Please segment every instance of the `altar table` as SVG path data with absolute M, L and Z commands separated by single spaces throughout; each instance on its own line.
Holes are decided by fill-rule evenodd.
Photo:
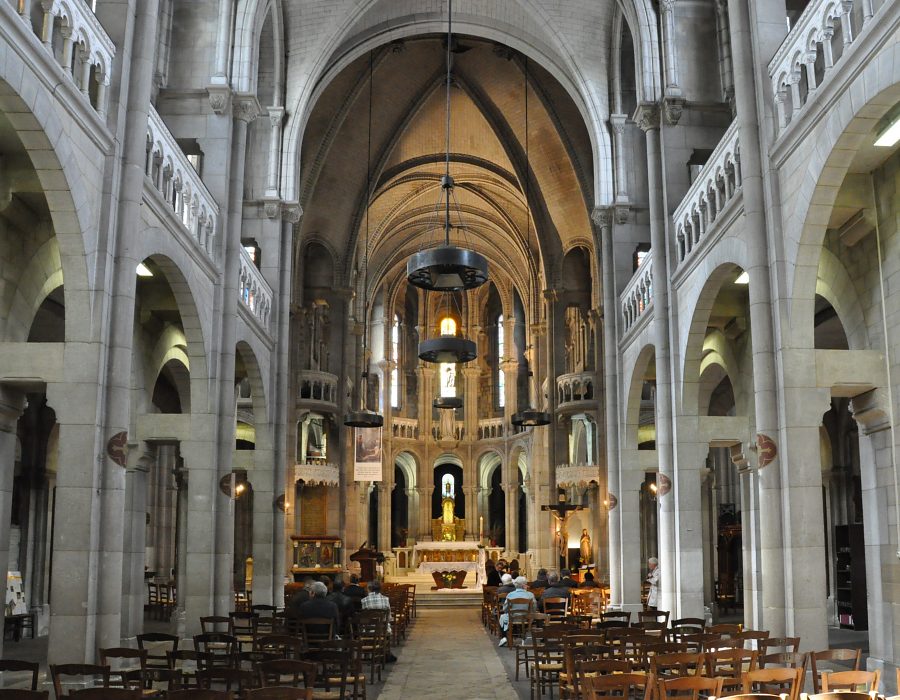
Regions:
M 449 571 L 460 571 L 464 570 L 468 573 L 478 573 L 478 562 L 440 562 L 426 561 L 420 563 L 417 569 L 417 573 L 424 573 L 431 574 L 432 572 Z

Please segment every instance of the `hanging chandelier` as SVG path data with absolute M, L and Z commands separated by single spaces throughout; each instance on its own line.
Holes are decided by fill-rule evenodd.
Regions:
M 369 92 L 367 154 L 366 170 L 365 233 L 363 256 L 363 343 L 362 361 L 364 369 L 361 373 L 361 380 L 358 392 L 359 409 L 348 412 L 344 417 L 343 422 L 345 426 L 359 428 L 381 428 L 384 423 L 383 415 L 368 409 L 366 405 L 368 390 L 368 373 L 365 369 L 368 363 L 368 349 L 367 345 L 368 333 L 367 272 L 369 228 L 369 211 L 371 200 L 371 169 L 370 165 L 371 157 L 373 90 L 373 55 L 370 50 L 369 57 Z
M 433 400 L 433 407 L 442 410 L 453 410 L 461 408 L 463 405 L 463 401 L 460 397 L 452 396 L 439 396 Z
M 526 211 L 526 232 L 530 234 L 530 167 L 529 144 L 528 97 L 528 60 L 527 55 L 524 59 L 524 106 L 525 128 L 525 152 L 526 158 L 525 181 Z M 552 422 L 552 417 L 550 413 L 529 406 L 511 416 L 511 422 L 514 426 L 524 428 L 546 426 Z M 528 374 L 529 384 L 529 401 L 532 390 L 537 394 L 537 390 L 532 381 L 533 374 L 530 370 Z
M 411 256 L 407 265 L 407 279 L 410 284 L 428 291 L 450 292 L 470 290 L 484 284 L 488 278 L 488 263 L 486 258 L 473 250 L 460 247 L 451 243 L 451 199 L 453 195 L 454 181 L 450 174 L 450 135 L 452 44 L 452 0 L 448 0 L 448 22 L 446 64 L 446 104 L 445 108 L 446 138 L 445 172 L 441 179 L 442 198 L 444 205 L 444 235 L 442 244 L 418 252 Z M 460 228 L 463 228 L 460 215 Z

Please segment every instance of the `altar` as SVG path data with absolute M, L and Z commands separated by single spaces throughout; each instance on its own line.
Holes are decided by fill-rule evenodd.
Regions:
M 485 550 L 479 550 L 477 542 L 455 541 L 434 541 L 430 542 L 419 542 L 413 548 L 413 564 L 420 573 L 431 572 L 433 568 L 426 570 L 422 568 L 422 564 L 441 564 L 446 569 L 448 564 L 475 563 L 479 561 L 479 554 Z M 455 568 L 465 568 L 460 566 Z

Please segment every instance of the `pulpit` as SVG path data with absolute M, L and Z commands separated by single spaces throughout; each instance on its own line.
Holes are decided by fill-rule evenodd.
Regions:
M 378 554 L 376 548 L 366 548 L 365 545 L 349 556 L 350 560 L 360 564 L 360 575 L 362 580 L 367 581 L 371 581 L 375 579 L 375 567 Z

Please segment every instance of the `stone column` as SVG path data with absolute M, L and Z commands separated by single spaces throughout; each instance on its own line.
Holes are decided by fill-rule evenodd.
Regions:
M 253 575 L 252 586 L 253 602 L 259 604 L 273 604 L 276 589 L 281 587 L 282 570 L 275 570 L 275 551 L 282 548 L 275 538 L 275 533 L 284 531 L 281 522 L 282 514 L 274 505 L 276 475 L 274 465 L 274 452 L 258 442 L 253 457 L 254 463 L 252 472 L 249 476 L 253 487 L 252 538 Z M 256 434 L 259 441 L 259 429 Z
M 431 519 L 431 498 L 432 488 L 424 486 L 417 486 L 416 490 L 418 494 L 419 510 L 418 509 L 419 527 L 419 541 L 428 540 L 432 540 Z
M 407 487 L 405 491 L 407 498 L 407 511 L 408 515 L 407 528 L 408 532 L 407 537 L 414 540 L 419 538 L 419 496 L 418 489 L 414 487 Z
M 229 64 L 232 53 L 232 41 L 234 22 L 234 11 L 233 0 L 220 0 L 219 4 L 216 34 L 214 72 L 211 78 L 211 84 L 218 86 L 227 86 L 229 81 L 230 66 Z
M 678 616 L 676 604 L 676 582 L 678 575 L 676 562 L 675 514 L 676 502 L 671 490 L 675 486 L 672 411 L 672 381 L 669 350 L 668 249 L 665 232 L 665 213 L 660 140 L 660 114 L 657 104 L 639 104 L 636 120 L 645 133 L 647 154 L 648 182 L 653 283 L 652 293 L 653 305 L 653 334 L 656 370 L 656 447 L 658 460 L 659 546 L 658 558 L 661 572 L 659 608 Z
M 18 419 L 22 415 L 25 405 L 25 395 L 13 389 L 0 385 L 0 464 L 2 468 L 0 472 L 0 571 L 7 571 L 9 560 L 9 542 L 16 443 L 16 432 Z M 3 650 L 3 642 L 0 638 L 0 654 Z
M 466 529 L 465 540 L 477 540 L 478 536 L 479 518 L 481 514 L 477 500 L 477 486 L 470 484 L 465 484 L 462 489 L 465 496 L 466 506 L 466 510 L 465 527 Z
M 617 331 L 618 312 L 612 230 L 613 217 L 610 209 L 596 208 L 592 215 L 595 231 L 595 241 L 598 237 L 602 268 L 603 313 L 604 403 L 607 476 L 607 493 L 605 497 L 608 509 L 610 605 L 619 606 L 623 603 L 622 591 L 625 584 L 622 577 L 622 564 L 623 552 L 621 534 L 621 510 L 617 509 L 618 500 L 621 495 L 621 483 L 619 445 L 619 426 L 622 419 L 620 412 L 618 396 L 618 370 Z
M 392 491 L 394 487 L 392 475 L 390 481 L 382 481 L 375 485 L 378 490 L 378 550 L 384 552 L 390 552 L 391 548 L 392 498 Z
M 750 316 L 755 417 L 758 441 L 778 438 L 778 425 L 773 326 L 766 208 L 763 181 L 760 136 L 760 116 L 757 110 L 756 75 L 766 75 L 766 63 L 780 44 L 786 32 L 783 19 L 784 5 L 776 0 L 760 0 L 754 6 L 755 22 L 751 20 L 747 5 L 739 0 L 728 0 L 731 43 L 735 77 L 735 99 L 741 151 L 741 171 L 744 213 L 744 228 L 748 236 L 746 267 L 749 276 Z M 783 549 L 782 479 L 787 480 L 786 467 L 778 457 L 777 448 L 772 462 L 759 472 L 760 565 L 764 575 L 760 601 L 763 629 L 769 629 L 773 637 L 785 634 L 785 553 Z M 811 514 L 797 512 L 798 522 Z M 807 454 L 799 458 L 802 463 L 810 458 Z M 759 53 L 758 59 L 754 54 L 754 45 Z M 812 527 L 808 521 L 802 529 Z M 804 637 L 804 645 L 812 641 Z M 821 513 L 820 506 L 812 510 Z M 824 626 L 824 610 L 821 620 Z
M 270 126 L 270 145 L 265 197 L 278 201 L 279 195 L 279 181 L 282 138 L 282 129 L 285 113 L 284 106 L 271 106 L 267 108 Z
M 508 480 L 502 487 L 504 492 L 505 506 L 506 550 L 512 552 L 519 553 L 518 511 L 519 491 L 519 486 L 517 477 L 518 467 L 515 463 L 509 466 L 509 475 Z
M 664 55 L 665 93 L 667 97 L 680 97 L 682 92 L 678 84 L 677 45 L 675 27 L 675 0 L 660 0 L 660 7 Z
M 156 449 L 151 445 L 142 443 L 129 451 L 128 466 L 126 470 L 124 528 L 123 574 L 122 637 L 130 640 L 143 631 L 143 618 L 145 595 L 144 571 L 146 543 L 146 520 L 148 509 L 148 476 L 156 461 Z

